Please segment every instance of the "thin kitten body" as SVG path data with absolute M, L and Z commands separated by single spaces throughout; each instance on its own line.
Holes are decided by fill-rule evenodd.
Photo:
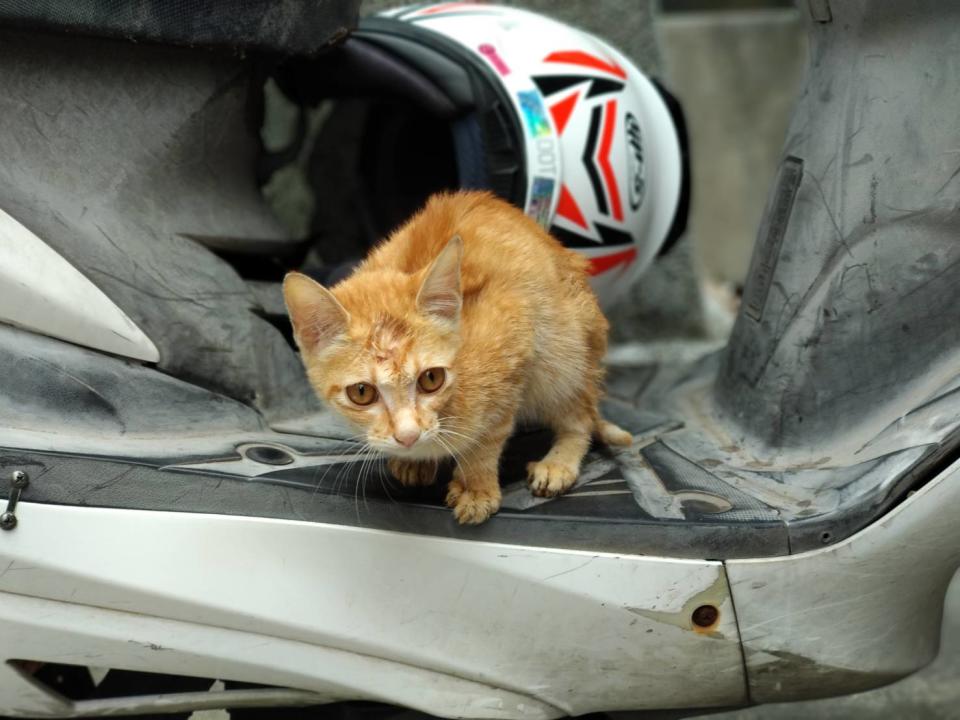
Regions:
M 501 497 L 497 466 L 504 445 L 518 421 L 542 422 L 555 432 L 554 444 L 545 457 L 527 466 L 531 492 L 547 497 L 561 493 L 573 485 L 593 434 L 608 444 L 629 445 L 632 436 L 599 416 L 608 324 L 587 281 L 587 260 L 566 248 L 515 207 L 484 192 L 434 195 L 420 212 L 373 251 L 351 276 L 329 291 L 302 274 L 290 273 L 284 281 L 285 299 L 310 381 L 320 397 L 366 433 L 368 443 L 388 456 L 389 471 L 404 485 L 432 484 L 440 461 L 453 456 L 456 467 L 445 498 L 460 523 L 481 523 L 499 509 Z

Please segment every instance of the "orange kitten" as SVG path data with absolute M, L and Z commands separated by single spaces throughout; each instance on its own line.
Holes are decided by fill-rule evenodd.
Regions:
M 289 273 L 284 282 L 285 300 L 310 381 L 320 397 L 366 433 L 368 443 L 389 456 L 389 471 L 404 485 L 430 484 L 435 480 L 438 462 L 452 456 L 457 464 L 445 498 L 460 523 L 481 523 L 499 509 L 501 497 L 497 467 L 503 446 L 518 420 L 544 423 L 555 431 L 554 445 L 542 460 L 528 464 L 529 484 L 536 495 L 553 496 L 573 486 L 592 434 L 611 444 L 629 444 L 632 436 L 598 416 L 608 325 L 587 282 L 587 260 L 564 247 L 514 206 L 481 191 L 432 196 L 423 210 L 376 248 L 351 276 L 329 291 L 301 273 Z

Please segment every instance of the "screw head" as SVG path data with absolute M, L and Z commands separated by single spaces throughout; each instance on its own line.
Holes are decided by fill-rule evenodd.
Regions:
M 17 519 L 16 515 L 10 512 L 5 512 L 0 515 L 0 529 L 5 530 L 13 530 L 17 524 Z
M 22 489 L 26 487 L 29 483 L 29 479 L 28 474 L 20 470 L 12 472 L 12 482 L 14 487 Z

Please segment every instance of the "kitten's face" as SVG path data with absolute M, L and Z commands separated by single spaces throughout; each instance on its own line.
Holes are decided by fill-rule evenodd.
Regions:
M 440 327 L 432 327 L 430 321 L 382 316 L 371 324 L 356 320 L 348 331 L 345 345 L 334 349 L 309 369 L 313 385 L 327 401 L 355 426 L 363 431 L 368 443 L 382 452 L 414 459 L 438 458 L 446 454 L 440 429 L 452 430 L 448 421 L 444 423 L 443 410 L 449 401 L 457 380 L 453 365 L 456 349 L 456 336 Z
M 459 278 L 460 244 L 458 239 L 450 243 L 426 272 L 413 276 L 396 272 L 360 270 L 337 287 L 335 295 L 303 275 L 291 273 L 284 282 L 284 295 L 310 381 L 319 396 L 365 434 L 366 442 L 381 452 L 411 459 L 428 459 L 449 456 L 449 439 L 458 432 L 444 413 L 457 382 L 454 360 L 459 343 L 460 285 Z

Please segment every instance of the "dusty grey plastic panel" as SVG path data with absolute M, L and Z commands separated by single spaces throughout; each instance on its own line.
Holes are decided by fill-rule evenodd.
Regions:
M 279 3 L 269 0 L 75 0 L 68 3 L 57 0 L 0 0 L 0 23 L 51 31 L 184 45 L 224 46 L 231 48 L 255 48 L 291 53 L 314 53 L 340 38 L 355 25 L 360 0 L 300 0 Z
M 247 98 L 251 81 L 249 60 L 212 52 L 8 30 L 0 30 L 0 159 L 0 207 L 61 254 L 107 294 L 152 340 L 160 352 L 159 368 L 166 372 L 258 408 L 272 420 L 315 412 L 318 408 L 295 353 L 277 330 L 260 316 L 255 298 L 231 266 L 191 238 L 251 238 L 284 246 L 289 240 L 267 209 L 253 178 L 257 143 Z
M 831 3 L 831 21 L 810 23 L 810 55 L 806 81 L 787 134 L 780 176 L 772 189 L 757 243 L 740 313 L 715 388 L 718 408 L 725 413 L 731 432 L 742 434 L 757 456 L 769 461 L 782 456 L 847 460 L 916 407 L 952 391 L 960 363 L 960 213 L 960 168 L 956 120 L 960 106 L 960 69 L 947 59 L 960 52 L 960 4 L 927 0 L 906 3 L 854 0 Z
M 873 522 L 960 452 L 960 397 L 956 391 L 946 392 L 930 402 L 918 400 L 919 406 L 896 420 L 855 451 L 834 456 L 818 453 L 819 447 L 809 447 L 809 454 L 773 453 L 770 446 L 747 434 L 716 399 L 714 392 L 723 355 L 715 353 L 691 364 L 612 368 L 609 384 L 610 392 L 673 421 L 673 428 L 660 437 L 659 444 L 672 451 L 666 454 L 655 445 L 641 451 L 667 487 L 682 497 L 689 488 L 698 487 L 708 493 L 716 480 L 775 511 L 787 530 L 790 552 L 801 552 L 840 541 Z M 750 511 L 750 503 L 729 492 L 721 495 L 734 503 L 731 512 Z
M 245 404 L 133 362 L 0 324 L 0 444 L 36 450 L 111 457 L 162 465 L 237 456 L 237 448 L 252 444 L 272 446 L 292 456 L 343 449 L 344 428 L 328 414 L 315 415 L 310 432 L 297 435 L 273 432 L 260 414 Z

